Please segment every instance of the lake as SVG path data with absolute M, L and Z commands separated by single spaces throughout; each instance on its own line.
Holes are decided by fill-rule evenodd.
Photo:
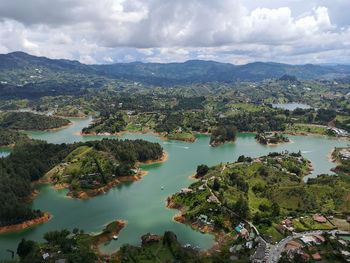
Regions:
M 310 106 L 305 104 L 295 103 L 286 103 L 284 104 L 272 104 L 272 107 L 276 108 L 280 108 L 292 111 L 298 108 L 303 109 L 309 109 L 313 107 Z
M 49 212 L 53 217 L 50 221 L 29 229 L 0 235 L 0 260 L 10 256 L 6 249 L 16 250 L 18 244 L 22 238 L 40 240 L 45 232 L 66 228 L 71 230 L 76 227 L 83 229 L 88 233 L 101 231 L 106 224 L 116 219 L 122 219 L 127 221 L 127 225 L 120 233 L 118 240 L 101 245 L 101 250 L 107 253 L 112 253 L 124 243 L 139 245 L 143 234 L 150 233 L 162 235 L 167 230 L 175 232 L 182 244 L 188 243 L 205 249 L 211 247 L 215 241 L 213 235 L 200 233 L 185 225 L 177 223 L 171 220 L 178 210 L 168 210 L 165 205 L 165 199 L 170 195 L 189 185 L 193 180 L 188 177 L 195 173 L 197 165 L 202 164 L 213 165 L 223 162 L 233 162 L 241 155 L 256 157 L 276 151 L 302 152 L 303 156 L 311 160 L 314 170 L 308 177 L 313 177 L 321 173 L 331 173 L 330 169 L 336 165 L 328 161 L 327 156 L 334 147 L 346 146 L 347 142 L 319 136 L 287 136 L 294 142 L 275 146 L 267 146 L 261 145 L 255 141 L 253 133 L 239 133 L 236 142 L 227 144 L 214 148 L 209 146 L 209 136 L 198 134 L 196 143 L 189 143 L 178 141 L 168 141 L 160 140 L 155 134 L 125 134 L 119 137 L 113 136 L 82 136 L 78 133 L 91 122 L 91 118 L 86 119 L 73 119 L 74 125 L 62 130 L 47 132 L 29 132 L 33 139 L 41 139 L 53 143 L 70 143 L 79 141 L 98 140 L 104 138 L 143 139 L 154 142 L 159 142 L 169 155 L 168 161 L 161 163 L 141 166 L 142 169 L 150 172 L 139 182 L 127 182 L 122 184 L 103 195 L 86 200 L 78 200 L 65 197 L 67 189 L 55 190 L 49 185 L 41 185 L 37 188 L 42 192 L 31 204 L 33 208 Z M 9 148 L 0 148 L 0 156 L 10 153 Z M 160 190 L 163 185 L 165 190 Z

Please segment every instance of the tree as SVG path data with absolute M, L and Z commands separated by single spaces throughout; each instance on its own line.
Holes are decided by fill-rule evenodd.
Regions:
M 202 164 L 197 166 L 197 170 L 196 172 L 198 177 L 202 177 L 209 171 L 209 167 L 206 165 Z
M 242 195 L 241 194 L 238 200 L 234 206 L 234 211 L 238 214 L 243 218 L 249 218 L 250 214 L 249 206 L 248 201 L 249 200 L 244 199 Z
M 279 216 L 280 214 L 280 209 L 279 205 L 275 202 L 274 202 L 271 207 L 272 209 L 272 216 L 275 217 Z
M 17 248 L 17 253 L 22 260 L 24 258 L 34 249 L 35 243 L 34 241 L 22 239 Z
M 245 161 L 245 157 L 246 156 L 243 155 L 239 156 L 239 157 L 237 161 L 240 162 L 244 162 Z
M 218 191 L 220 187 L 220 186 L 219 182 L 217 178 L 215 178 L 214 181 L 213 186 L 213 190 Z

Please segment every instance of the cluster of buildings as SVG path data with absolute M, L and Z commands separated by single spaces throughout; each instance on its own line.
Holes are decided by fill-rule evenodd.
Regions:
M 348 137 L 349 135 L 350 134 L 346 131 L 345 130 L 334 127 L 329 127 L 328 130 L 329 131 L 339 136 L 340 137 Z
M 344 160 L 349 159 L 350 159 L 350 151 L 347 149 L 343 149 L 339 151 L 339 157 Z
M 197 219 L 197 220 L 203 224 L 208 225 L 208 226 L 213 224 L 215 222 L 206 215 L 202 214 L 200 214 Z
M 255 252 L 251 257 L 251 261 L 254 263 L 263 263 L 267 262 L 269 256 L 270 250 L 265 241 L 260 237 L 258 237 L 257 240 L 258 244 L 257 248 Z
M 293 240 L 287 243 L 285 247 L 285 251 L 289 257 L 293 259 L 297 253 L 298 254 L 305 260 L 309 260 L 310 259 L 310 255 L 306 253 L 303 249 L 306 246 L 318 246 L 325 242 L 326 241 L 324 237 L 320 235 L 316 234 L 310 234 L 312 235 L 307 235 L 303 236 L 299 239 Z M 318 261 L 322 260 L 322 259 L 321 255 L 317 252 L 316 252 L 312 254 L 312 259 L 316 261 Z
M 294 232 L 295 230 L 294 225 L 292 221 L 292 218 L 289 218 L 282 221 L 281 224 L 275 225 L 276 230 L 280 232 L 280 233 L 284 233 L 286 231 Z M 326 223 L 327 221 L 327 219 L 323 216 L 319 214 L 315 214 L 313 217 L 313 220 L 318 223 Z M 294 219 L 298 221 L 303 220 L 309 218 L 308 216 L 304 216 L 306 217 L 302 217 L 296 219 Z
M 42 248 L 40 250 L 41 257 L 42 255 L 43 260 L 58 263 L 66 263 L 66 259 L 57 259 L 61 253 L 61 251 L 54 252 L 50 254 L 50 253 L 46 251 Z
M 245 228 L 245 224 L 241 222 L 235 229 L 240 235 L 240 236 L 246 240 L 243 244 L 237 244 L 230 247 L 229 251 L 234 254 L 235 254 L 242 250 L 243 249 L 252 249 L 254 245 L 255 234 L 252 230 L 250 234 L 249 231 Z
M 316 262 L 324 262 L 322 258 L 323 254 L 322 250 L 317 247 L 321 245 L 326 242 L 326 239 L 321 235 L 315 233 L 304 235 L 297 239 L 292 240 L 286 244 L 284 250 L 292 260 L 297 254 L 306 261 L 312 260 Z M 341 255 L 349 261 L 350 261 L 350 252 L 343 248 L 349 247 L 350 241 L 346 241 L 340 237 L 343 237 L 337 234 L 334 231 L 330 237 L 332 239 L 336 239 L 340 246 L 332 252 Z M 305 247 L 309 247 L 308 250 L 315 251 L 310 254 L 305 252 Z M 349 233 L 346 235 L 350 235 Z

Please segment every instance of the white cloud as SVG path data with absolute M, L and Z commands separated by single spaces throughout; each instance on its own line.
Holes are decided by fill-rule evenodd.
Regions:
M 34 54 L 58 58 L 78 59 L 87 63 L 140 60 L 161 62 L 178 61 L 194 58 L 210 58 L 220 61 L 240 63 L 245 61 L 270 60 L 296 63 L 304 58 L 305 61 L 322 59 L 322 54 L 341 54 L 337 51 L 349 49 L 350 38 L 349 27 L 346 22 L 347 10 L 340 11 L 339 7 L 350 6 L 345 0 L 310 0 L 306 6 L 303 1 L 295 0 L 278 1 L 256 0 L 222 0 L 218 1 L 202 0 L 179 0 L 175 1 L 153 0 L 50 0 L 28 0 L 24 3 L 20 0 L 0 0 L 0 52 L 8 52 L 20 50 Z M 340 27 L 332 20 L 341 21 Z M 328 58 L 329 59 L 344 59 L 344 57 Z
M 104 57 L 103 60 L 108 63 L 112 63 L 115 61 L 110 57 Z

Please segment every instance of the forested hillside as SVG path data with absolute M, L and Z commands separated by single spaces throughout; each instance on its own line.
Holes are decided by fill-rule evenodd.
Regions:
M 28 112 L 7 112 L 0 114 L 0 128 L 4 129 L 21 130 L 46 130 L 50 129 L 59 128 L 63 126 L 67 125 L 71 122 L 69 120 L 56 117 L 49 116 L 36 114 Z
M 76 94 L 86 94 L 92 89 L 108 89 L 108 87 L 113 86 L 123 89 L 123 84 L 118 82 L 140 82 L 146 85 L 167 86 L 204 83 L 250 81 L 261 81 L 267 79 L 277 79 L 287 74 L 302 79 L 315 79 L 342 78 L 350 75 L 350 66 L 340 65 L 336 66 L 302 65 L 292 65 L 276 63 L 265 63 L 259 62 L 238 66 L 226 63 L 221 63 L 212 61 L 192 60 L 182 63 L 142 63 L 138 62 L 103 65 L 84 65 L 77 61 L 48 59 L 44 57 L 37 57 L 21 52 L 15 52 L 0 56 L 0 96 L 9 98 L 18 97 L 35 98 L 49 95 Z
M 31 183 L 39 179 L 46 173 L 56 165 L 63 161 L 72 151 L 82 146 L 92 147 L 94 150 L 106 153 L 112 155 L 114 159 L 118 161 L 119 165 L 113 168 L 119 170 L 120 176 L 130 174 L 130 169 L 134 167 L 136 161 L 143 161 L 159 159 L 162 155 L 162 147 L 157 143 L 153 143 L 141 140 L 107 140 L 70 144 L 49 144 L 43 141 L 28 140 L 17 144 L 14 149 L 8 157 L 0 159 L 0 226 L 16 224 L 36 217 L 42 214 L 40 211 L 34 211 L 26 205 L 26 201 L 32 192 Z

